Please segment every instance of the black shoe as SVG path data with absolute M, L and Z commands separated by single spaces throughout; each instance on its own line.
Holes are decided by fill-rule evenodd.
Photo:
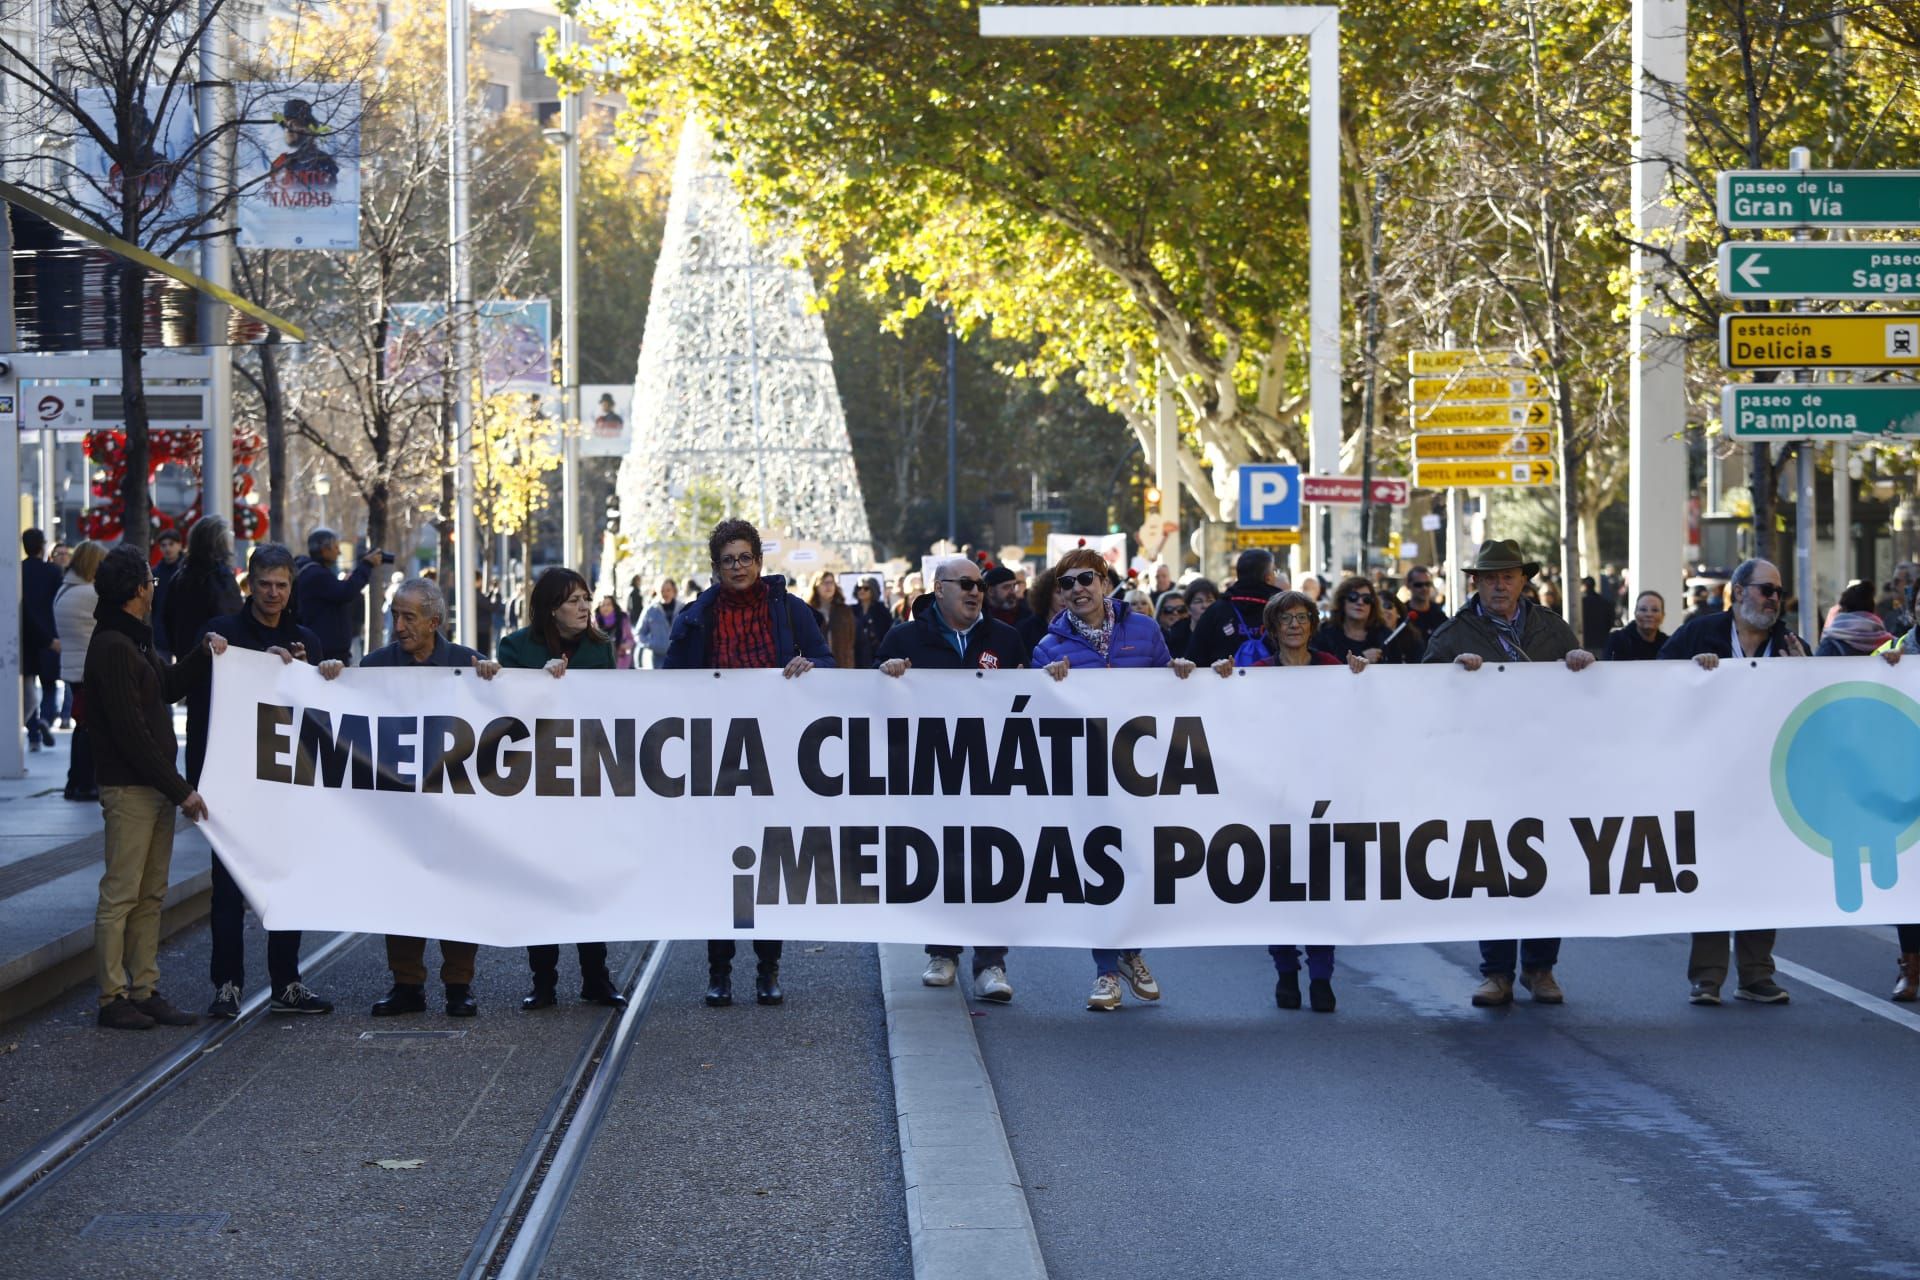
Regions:
M 1736 997 L 1741 1000 L 1769 1004 L 1783 1004 L 1789 1002 L 1790 994 L 1770 979 L 1762 979 L 1755 982 L 1739 986 L 1736 992 Z
M 724 969 L 712 969 L 710 973 L 710 984 L 704 998 L 707 1007 L 729 1007 L 732 1003 L 732 994 L 730 970 Z
M 120 996 L 99 1007 L 96 1024 L 103 1028 L 123 1030 L 151 1030 L 156 1024 L 152 1017 L 144 1013 L 127 996 Z
M 597 975 L 583 976 L 581 995 L 583 1001 L 617 1009 L 624 1009 L 627 1005 L 627 999 L 615 986 L 609 974 L 603 971 Z
M 1284 1010 L 1299 1010 L 1302 1005 L 1298 971 L 1280 973 L 1276 982 L 1274 994 L 1277 1006 Z
M 165 1026 L 192 1026 L 199 1022 L 198 1016 L 176 1008 L 163 995 L 156 991 L 145 999 L 132 1002 L 135 1008 L 158 1024 Z
M 1719 984 L 1704 980 L 1692 983 L 1688 1001 L 1693 1005 L 1710 1006 L 1718 1006 L 1722 1003 Z
M 88 803 L 97 802 L 99 798 L 99 792 L 96 788 L 63 789 L 63 799 L 68 801 Z
M 208 1007 L 207 1015 L 214 1018 L 229 1020 L 237 1018 L 239 1014 L 241 995 L 239 985 L 230 981 L 222 984 L 217 990 L 215 998 Z
M 308 988 L 302 983 L 297 981 L 289 984 L 272 999 L 269 1012 L 273 1014 L 292 1014 L 325 1015 L 333 1011 L 333 1004 Z
M 780 1005 L 785 997 L 778 983 L 778 967 L 761 967 L 756 974 L 756 1001 L 762 1005 Z
M 521 1002 L 522 1011 L 527 1011 L 554 1006 L 556 1001 L 557 977 L 542 974 L 535 977 L 532 991 Z
M 446 985 L 445 998 L 446 1014 L 451 1017 L 477 1017 L 477 1003 L 471 993 L 470 984 L 454 984 L 450 983 Z
M 423 984 L 403 983 L 396 982 L 385 997 L 373 1004 L 371 1011 L 372 1017 L 389 1017 L 423 1012 L 426 1007 Z
M 1335 1011 L 1336 1005 L 1335 995 L 1329 979 L 1309 979 L 1309 1004 L 1312 1011 L 1329 1013 Z
M 51 729 L 43 723 L 39 728 L 41 739 L 45 747 L 50 749 L 54 748 L 56 744 Z

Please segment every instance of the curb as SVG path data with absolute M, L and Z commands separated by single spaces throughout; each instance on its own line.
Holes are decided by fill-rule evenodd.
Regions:
M 1028 1205 L 965 1002 L 958 989 L 927 988 L 919 981 L 925 958 L 921 949 L 897 943 L 878 946 L 915 1280 L 969 1280 L 987 1274 L 999 1280 L 1045 1280 L 1047 1273 Z
M 91 922 L 0 965 L 0 1026 L 50 1003 L 74 987 L 94 980 L 94 931 Z M 169 885 L 163 904 L 159 934 L 163 943 L 206 916 L 210 912 L 211 878 L 210 869 Z

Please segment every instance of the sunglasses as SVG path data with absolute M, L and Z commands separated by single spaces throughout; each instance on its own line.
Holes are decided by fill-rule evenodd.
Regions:
M 1085 587 L 1092 585 L 1096 580 L 1100 580 L 1103 576 L 1089 569 L 1078 573 L 1062 574 L 1059 579 L 1061 586 L 1066 588 Z
M 940 581 L 948 585 L 952 585 L 965 593 L 972 593 L 983 589 L 983 581 L 978 578 L 948 578 Z
M 1771 600 L 1781 596 L 1783 589 L 1779 584 L 1748 584 L 1748 588 L 1758 592 L 1765 598 Z
M 1347 603 L 1352 604 L 1371 605 L 1374 599 L 1372 595 L 1367 593 L 1355 593 L 1348 596 Z
M 1188 610 L 1182 606 L 1170 605 L 1163 608 L 1161 611 L 1163 615 L 1172 616 L 1186 616 Z

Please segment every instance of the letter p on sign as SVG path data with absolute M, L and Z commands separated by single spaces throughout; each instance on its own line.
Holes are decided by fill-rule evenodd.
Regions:
M 1287 529 L 1300 527 L 1301 519 L 1300 467 L 1293 464 L 1249 464 L 1239 467 L 1239 508 L 1237 526 L 1243 529 Z

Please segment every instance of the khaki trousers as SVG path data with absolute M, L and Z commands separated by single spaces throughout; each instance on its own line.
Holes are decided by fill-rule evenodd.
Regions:
M 386 935 L 387 961 L 396 984 L 423 985 L 426 981 L 425 952 L 426 940 L 418 937 Z M 442 957 L 441 976 L 443 983 L 451 985 L 470 985 L 474 976 L 478 944 L 443 940 L 439 943 Z
M 1776 973 L 1772 955 L 1776 934 L 1775 929 L 1738 931 L 1732 934 L 1732 950 L 1737 963 L 1739 985 L 1744 986 L 1772 977 Z M 1725 982 L 1729 967 L 1729 936 L 1727 932 L 1693 933 L 1688 974 L 1689 982 L 1707 981 L 1717 986 Z
M 153 995 L 158 979 L 157 957 L 161 912 L 167 887 L 175 824 L 174 806 L 157 789 L 134 786 L 100 787 L 100 798 L 105 824 L 105 865 L 96 912 L 95 945 L 99 1000 L 102 1006 L 123 995 L 139 1001 Z

